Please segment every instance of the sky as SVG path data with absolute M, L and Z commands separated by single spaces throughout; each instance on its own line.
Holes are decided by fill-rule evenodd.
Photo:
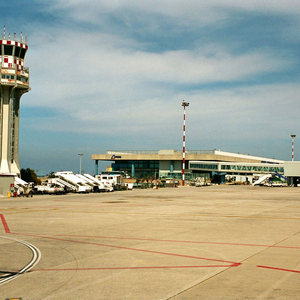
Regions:
M 186 150 L 220 150 L 287 160 L 291 159 L 291 134 L 300 135 L 300 84 L 300 0 L 249 1 L 241 0 L 130 0 L 48 0 L 12 0 L 0 2 L 0 26 L 6 25 L 6 32 L 27 35 L 29 49 L 24 63 L 29 67 L 31 91 L 21 97 L 19 153 L 21 168 L 32 168 L 39 174 L 46 174 L 52 171 L 67 170 L 79 172 L 79 153 L 83 153 L 82 170 L 93 173 L 95 167 L 90 155 L 104 153 L 108 150 L 137 150 L 182 149 L 183 99 L 191 104 L 186 111 Z M 300 145 L 295 138 L 295 159 L 300 161 Z M 101 163 L 101 168 L 106 167 L 108 163 Z

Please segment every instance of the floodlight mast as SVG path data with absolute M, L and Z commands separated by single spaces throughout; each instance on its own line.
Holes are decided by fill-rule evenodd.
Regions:
M 185 153 L 186 143 L 185 145 L 186 139 L 186 114 L 185 110 L 189 105 L 189 103 L 184 101 L 183 100 L 181 105 L 182 105 L 184 110 L 183 125 L 183 144 L 182 161 L 182 186 L 186 185 L 185 184 Z
M 296 136 L 295 134 L 292 134 L 290 135 L 292 139 L 292 161 L 294 161 L 294 140 Z

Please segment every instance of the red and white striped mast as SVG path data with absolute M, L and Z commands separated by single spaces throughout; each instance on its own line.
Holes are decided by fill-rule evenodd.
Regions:
M 186 185 L 185 184 L 185 146 L 186 128 L 186 117 L 185 108 L 189 106 L 189 103 L 184 101 L 183 100 L 182 105 L 184 109 L 183 127 L 183 144 L 182 161 L 183 159 L 182 166 L 182 186 Z
M 297 136 L 294 134 L 289 135 L 291 136 L 292 140 L 292 161 L 294 161 L 294 138 Z

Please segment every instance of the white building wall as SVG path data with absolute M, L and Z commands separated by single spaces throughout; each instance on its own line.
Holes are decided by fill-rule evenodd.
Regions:
M 294 162 L 284 162 L 284 175 L 290 177 L 294 177 L 292 176 L 299 177 L 300 177 L 300 161 L 296 161 Z

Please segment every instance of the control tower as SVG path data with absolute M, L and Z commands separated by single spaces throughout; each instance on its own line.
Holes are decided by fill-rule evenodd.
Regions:
M 9 33 L 7 37 L 4 28 L 2 39 L 0 36 L 0 119 L 0 174 L 4 174 L 11 173 L 20 174 L 19 160 L 18 157 L 19 135 L 19 117 L 20 99 L 22 95 L 30 90 L 29 83 L 29 69 L 25 67 L 25 56 L 28 49 L 27 43 L 27 39 L 24 40 L 21 32 L 20 38 L 16 38 L 16 34 L 14 34 L 12 39 Z

